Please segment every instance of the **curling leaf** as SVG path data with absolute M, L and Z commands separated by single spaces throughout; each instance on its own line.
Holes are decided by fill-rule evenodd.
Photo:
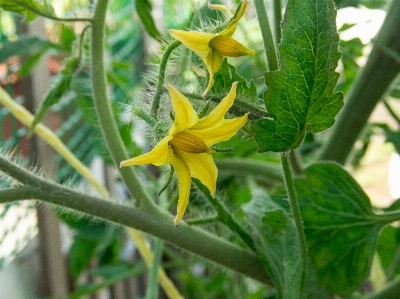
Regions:
M 150 36 L 158 40 L 162 40 L 162 36 L 161 34 L 156 27 L 154 20 L 151 14 L 151 10 L 152 8 L 150 2 L 147 0 L 136 0 L 135 3 L 137 12 L 146 30 Z

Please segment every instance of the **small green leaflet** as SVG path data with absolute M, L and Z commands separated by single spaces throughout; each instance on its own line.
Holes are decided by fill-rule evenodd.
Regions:
M 46 0 L 43 1 L 43 4 L 37 1 L 33 0 L 0 0 L 0 5 L 3 9 L 17 13 L 23 16 L 25 22 L 29 22 L 35 19 L 39 15 L 46 17 L 56 18 L 53 7 L 48 4 Z
M 152 7 L 151 6 L 150 2 L 147 0 L 136 0 L 135 3 L 137 12 L 148 34 L 152 37 L 158 40 L 162 40 L 162 36 L 161 34 L 156 27 L 155 23 L 151 14 Z
M 320 132 L 330 127 L 334 123 L 334 119 L 343 104 L 343 97 L 341 93 L 333 93 L 339 75 L 335 71 L 340 55 L 338 48 L 338 36 L 336 28 L 336 13 L 332 0 L 289 0 L 287 6 L 282 28 L 283 40 L 279 47 L 282 68 L 278 71 L 266 73 L 266 84 L 268 88 L 264 95 L 264 100 L 271 118 L 266 118 L 252 122 L 253 136 L 258 144 L 260 152 L 271 151 L 280 152 L 289 150 L 298 147 L 301 143 L 307 130 L 314 133 Z
M 17 56 L 22 56 L 27 55 L 31 56 L 40 55 L 44 54 L 47 51 L 51 49 L 61 49 L 58 45 L 51 42 L 47 39 L 38 36 L 32 35 L 20 35 L 17 40 L 13 41 L 7 41 L 0 50 L 0 62 L 6 62 L 10 57 Z
M 51 106 L 55 105 L 67 90 L 69 89 L 71 80 L 74 73 L 77 69 L 79 67 L 80 57 L 73 56 L 65 60 L 65 66 L 60 72 L 57 76 L 56 80 L 54 84 L 49 91 L 40 106 L 37 112 L 33 121 L 30 129 L 30 133 L 32 133 L 36 125 L 41 121 L 44 116 L 46 112 Z
M 369 199 L 358 184 L 349 173 L 338 165 L 333 163 L 313 164 L 305 170 L 306 177 L 294 180 L 303 218 L 310 259 L 314 266 L 320 284 L 328 290 L 340 295 L 349 294 L 360 286 L 368 276 L 372 259 L 374 253 L 379 232 L 385 221 L 373 213 Z

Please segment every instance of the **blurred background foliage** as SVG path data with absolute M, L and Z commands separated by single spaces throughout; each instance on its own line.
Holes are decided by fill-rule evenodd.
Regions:
M 146 124 L 129 113 L 131 106 L 149 108 L 161 54 L 170 38 L 166 29 L 179 28 L 196 28 L 223 19 L 223 15 L 207 8 L 206 1 L 167 0 L 150 2 L 146 0 L 113 0 L 110 4 L 107 19 L 107 78 L 114 111 L 122 138 L 131 155 L 135 157 L 153 145 L 145 143 L 146 137 L 152 134 Z M 8 70 L 0 79 L 3 84 L 9 84 L 13 74 L 20 78 L 28 75 L 40 59 L 47 59 L 52 76 L 52 87 L 47 94 L 41 107 L 36 113 L 37 121 L 50 109 L 62 113 L 69 112 L 64 118 L 65 123 L 79 117 L 85 119 L 74 130 L 68 147 L 88 166 L 95 156 L 99 156 L 107 163 L 112 163 L 101 137 L 92 100 L 88 50 L 88 38 L 82 23 L 64 23 L 46 20 L 47 38 L 29 35 L 19 35 L 17 28 L 17 16 L 0 9 L 0 64 Z M 59 210 L 58 215 L 73 231 L 72 244 L 69 249 L 69 265 L 75 292 L 68 298 L 77 298 L 85 294 L 91 294 L 129 277 L 142 275 L 148 271 L 141 259 L 132 260 L 128 254 L 132 244 L 122 232 L 121 228 L 98 221 L 94 222 L 84 218 L 71 217 L 67 211 Z M 165 245 L 161 263 L 186 298 L 237 298 L 256 299 L 275 298 L 267 287 L 233 272 L 228 271 L 170 245 Z M 235 157 L 254 158 L 272 168 L 270 176 L 261 176 L 251 171 L 232 174 L 224 171 L 229 166 L 221 167 L 217 188 L 225 190 L 224 199 L 233 199 L 224 202 L 245 226 L 242 206 L 250 201 L 255 186 L 261 186 L 274 192 L 282 179 L 279 168 L 279 156 L 274 153 L 258 154 L 254 140 L 249 138 L 245 128 L 244 132 L 221 145 L 222 148 L 236 147 Z M 239 24 L 236 34 L 241 42 L 257 52 L 255 59 L 241 58 L 229 61 L 238 69 L 230 80 L 254 80 L 241 92 L 260 102 L 265 88 L 264 80 L 265 66 L 262 44 L 254 11 L 251 7 L 246 16 Z M 395 122 L 387 123 L 381 118 L 366 128 L 358 143 L 350 164 L 355 169 L 360 166 L 375 136 L 383 136 L 400 152 L 400 119 L 391 107 L 399 106 L 400 84 L 398 80 L 385 95 L 384 106 Z M 366 44 L 358 37 L 340 41 L 341 60 L 338 69 L 341 75 L 336 89 L 347 94 L 368 54 L 373 40 Z M 190 61 L 199 66 L 199 60 L 184 47 L 179 47 L 168 63 L 166 82 L 173 84 L 188 94 L 198 92 L 206 81 L 196 76 L 190 66 Z M 213 209 L 197 190 L 193 188 L 188 209 L 192 224 L 196 225 L 196 218 L 209 219 L 209 223 L 200 223 L 204 228 L 233 242 L 243 245 L 233 233 L 213 217 Z M 399 256 L 400 240 L 398 228 L 390 226 L 383 230 L 378 243 L 378 252 L 384 269 L 390 278 L 399 274 Z M 49 1 L 59 16 L 89 16 L 91 1 L 66 0 Z M 298 152 L 307 163 L 314 160 L 324 141 L 324 134 L 314 135 L 309 132 Z M 365 10 L 387 8 L 387 0 L 335 0 L 338 10 L 354 7 Z M 158 173 L 153 167 L 141 168 L 143 178 L 147 179 L 155 194 L 161 187 L 153 176 L 167 177 L 167 170 Z M 62 170 L 58 174 L 59 183 L 68 180 L 78 181 L 80 177 L 62 158 L 58 158 Z M 223 81 L 230 68 L 226 63 L 217 76 L 222 76 L 212 90 L 215 94 L 227 92 L 230 84 Z M 94 259 L 97 267 L 91 267 L 90 274 L 95 282 L 80 284 L 78 279 Z M 159 199 L 171 208 L 174 203 L 167 200 L 173 196 L 177 184 L 172 184 Z M 217 165 L 232 156 L 228 153 L 217 153 L 215 157 Z M 341 34 L 358 24 L 345 22 L 338 30 Z M 201 110 L 203 104 L 193 98 L 197 111 Z M 168 107 L 167 97 L 163 94 L 162 105 Z M 247 140 L 239 147 L 235 146 L 238 140 Z M 272 1 L 266 1 L 267 7 L 272 8 Z M 228 5 L 233 8 L 235 1 L 229 1 Z M 146 296 L 144 287 L 140 296 Z M 154 19 L 149 18 L 150 11 Z M 221 4 L 225 1 L 214 1 Z

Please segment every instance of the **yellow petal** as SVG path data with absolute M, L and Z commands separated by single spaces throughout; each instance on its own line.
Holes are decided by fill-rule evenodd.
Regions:
M 132 158 L 128 160 L 125 160 L 120 163 L 120 167 L 136 165 L 148 164 L 152 164 L 158 166 L 170 163 L 172 158 L 173 154 L 172 150 L 168 144 L 168 143 L 173 137 L 168 135 L 161 140 L 151 151 L 145 154 Z
M 244 1 L 243 1 L 239 10 L 235 17 L 232 19 L 228 25 L 225 30 L 224 30 L 218 35 L 230 36 L 235 32 L 236 28 L 236 24 L 244 14 L 246 11 L 248 7 L 248 1 L 246 0 Z
M 218 170 L 211 155 L 206 153 L 198 154 L 192 154 L 183 152 L 179 154 L 185 161 L 189 167 L 191 176 L 200 180 L 209 190 L 214 197 L 216 187 L 216 183 L 218 174 Z
M 167 84 L 166 87 L 168 89 L 170 96 L 173 108 L 175 112 L 175 119 L 173 124 L 169 132 L 169 135 L 173 135 L 190 127 L 197 123 L 199 119 L 196 112 L 187 98 L 179 92 L 176 88 L 171 85 Z
M 199 56 L 205 61 L 207 57 L 212 50 L 209 46 L 209 43 L 216 35 L 212 33 L 199 32 L 195 31 L 191 31 L 175 30 L 172 29 L 168 31 L 174 38 L 178 40 L 189 49 L 194 52 Z
M 244 126 L 247 121 L 248 115 L 246 114 L 243 116 L 238 118 L 232 119 L 227 119 L 220 122 L 216 125 L 212 127 L 206 129 L 200 130 L 188 130 L 188 132 L 201 138 L 206 144 L 206 145 L 210 147 L 218 142 L 225 141 L 229 139 L 236 134 L 239 129 Z
M 224 119 L 225 115 L 228 111 L 232 105 L 235 99 L 236 95 L 237 82 L 234 82 L 230 91 L 226 97 L 210 112 L 210 114 L 203 118 L 199 120 L 197 124 L 190 128 L 192 130 L 198 130 L 208 128 L 213 126 Z
M 206 66 L 209 73 L 210 79 L 208 85 L 206 89 L 201 96 L 204 98 L 208 93 L 211 89 L 214 83 L 214 75 L 221 67 L 224 59 L 223 55 L 215 51 L 212 51 L 204 62 Z
M 228 36 L 221 36 L 223 35 L 213 38 L 210 42 L 210 47 L 214 50 L 223 55 L 230 57 L 236 57 L 248 55 L 255 55 L 255 51 L 247 48 L 236 40 Z
M 187 206 L 189 202 L 189 198 L 191 183 L 191 178 L 190 171 L 188 166 L 178 155 L 174 155 L 171 162 L 176 172 L 178 177 L 179 187 L 179 195 L 176 218 L 173 223 L 177 226 L 179 222 L 183 216 Z

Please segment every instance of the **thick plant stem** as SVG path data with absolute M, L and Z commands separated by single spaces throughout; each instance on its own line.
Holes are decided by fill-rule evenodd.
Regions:
M 169 57 L 174 49 L 178 47 L 181 43 L 180 41 L 176 41 L 168 45 L 168 46 L 163 54 L 163 56 L 161 60 L 159 68 L 158 79 L 156 89 L 151 108 L 151 115 L 157 118 L 158 111 L 160 103 L 161 96 L 163 92 L 162 90 L 164 83 L 165 75 L 165 71 Z
M 129 159 L 124 146 L 117 127 L 109 99 L 107 98 L 105 69 L 103 55 L 104 57 L 104 37 L 105 33 L 104 29 L 106 12 L 108 0 L 97 0 L 93 17 L 91 44 L 91 67 L 93 100 L 102 133 L 115 166 L 119 165 L 121 161 Z M 145 191 L 134 170 L 131 166 L 119 169 L 121 176 L 128 189 L 129 193 L 135 198 L 138 204 L 142 204 L 148 208 L 156 208 L 149 195 Z
M 273 36 L 269 21 L 264 2 L 264 0 L 254 0 L 254 5 L 257 15 L 257 17 L 261 31 L 263 40 L 264 49 L 267 61 L 267 67 L 268 71 L 275 71 L 279 69 L 279 65 L 276 46 L 274 42 Z
M 274 5 L 274 24 L 275 36 L 276 44 L 279 44 L 281 39 L 281 29 L 282 13 L 282 9 L 281 0 L 275 0 L 273 1 Z
M 66 187 L 49 182 L 44 179 L 37 177 L 24 169 L 14 164 L 7 158 L 0 156 L 0 170 L 6 173 L 15 179 L 32 187 L 32 192 L 29 192 L 27 200 L 36 199 L 75 210 L 119 224 L 131 227 L 146 232 L 217 263 L 267 284 L 272 284 L 264 269 L 261 260 L 254 253 L 233 244 L 195 227 L 191 227 L 182 222 L 177 229 L 173 223 L 173 218 L 170 214 L 160 212 L 156 214 L 141 209 L 115 203 L 80 193 Z M 14 200 L 12 197 L 6 197 L 0 196 L 0 203 L 10 202 Z
M 369 56 L 367 63 L 361 71 L 347 97 L 344 108 L 340 113 L 335 125 L 327 143 L 324 148 L 320 158 L 322 160 L 332 160 L 342 164 L 346 162 L 355 142 L 365 126 L 371 113 L 394 79 L 400 72 L 400 65 L 393 57 L 381 49 L 384 48 L 400 53 L 400 40 L 398 34 L 398 30 L 400 27 L 400 1 L 391 1 L 386 18 L 376 38 L 375 44 Z
M 301 213 L 293 180 L 288 157 L 288 153 L 281 153 L 281 158 L 284 176 L 285 184 L 288 195 L 297 233 L 300 250 L 300 256 L 302 264 L 301 274 L 301 287 L 300 291 L 302 292 L 304 287 L 306 276 L 307 278 L 307 266 L 308 252 Z

